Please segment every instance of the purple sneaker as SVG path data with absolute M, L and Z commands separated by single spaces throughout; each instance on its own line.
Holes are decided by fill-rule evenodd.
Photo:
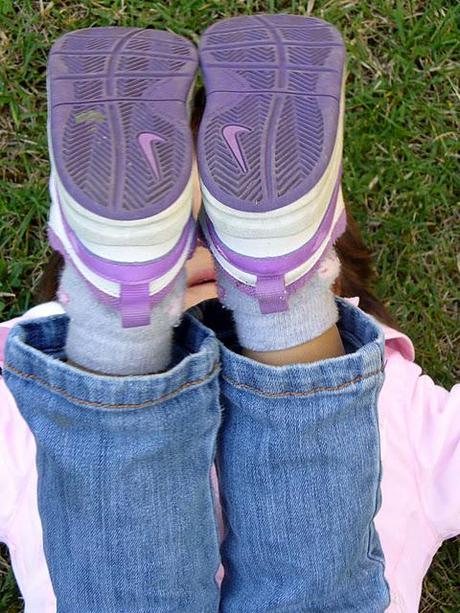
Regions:
M 119 309 L 125 327 L 148 325 L 152 306 L 169 291 L 195 246 L 195 226 L 192 216 L 192 136 L 190 131 L 188 106 L 197 67 L 197 52 L 192 43 L 172 33 L 134 28 L 109 27 L 87 29 L 65 34 L 53 45 L 48 62 L 48 130 L 51 165 L 50 191 L 52 200 L 49 223 L 50 242 L 77 270 L 101 299 Z
M 198 159 L 205 211 L 201 215 L 202 230 L 217 262 L 242 291 L 257 297 L 262 314 L 286 310 L 288 294 L 304 283 L 317 267 L 330 246 L 345 229 L 345 214 L 340 185 L 343 137 L 345 49 L 340 33 L 331 25 L 319 19 L 285 15 L 258 15 L 224 20 L 210 27 L 201 38 L 200 57 L 207 94 L 207 103 L 199 134 Z

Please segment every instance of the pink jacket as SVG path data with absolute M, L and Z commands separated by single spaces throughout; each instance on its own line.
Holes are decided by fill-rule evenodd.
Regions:
M 460 533 L 460 385 L 454 386 L 450 393 L 435 384 L 414 362 L 414 348 L 408 337 L 386 326 L 382 326 L 385 334 L 386 377 L 379 399 L 379 414 L 381 434 L 383 471 L 382 486 L 383 502 L 376 521 L 386 560 L 386 575 L 391 591 L 392 602 L 388 610 L 393 613 L 415 613 L 418 609 L 423 578 L 429 567 L 433 556 L 444 540 Z M 42 547 L 42 533 L 37 504 L 36 489 L 35 446 L 33 436 L 22 418 L 10 393 L 0 377 L 0 540 L 8 545 L 16 578 L 25 601 L 25 613 L 56 613 L 56 603 Z M 28 318 L 64 312 L 59 304 L 53 301 L 30 310 L 22 318 Z M 0 366 L 3 359 L 3 349 L 8 331 L 17 319 L 0 325 Z M 214 483 L 217 493 L 217 481 L 214 472 Z

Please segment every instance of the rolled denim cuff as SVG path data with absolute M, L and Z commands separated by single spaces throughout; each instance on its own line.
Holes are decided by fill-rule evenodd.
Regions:
M 10 331 L 5 349 L 5 380 L 11 374 L 23 375 L 28 381 L 43 385 L 48 389 L 80 406 L 105 411 L 111 409 L 137 409 L 162 400 L 174 394 L 184 386 L 207 378 L 219 368 L 219 348 L 213 333 L 189 315 L 185 314 L 184 323 L 176 330 L 173 351 L 173 359 L 169 369 L 163 373 L 150 375 L 116 376 L 92 374 L 65 363 L 65 340 L 70 319 L 64 314 L 32 320 L 17 324 Z
M 221 344 L 221 396 L 224 412 L 219 438 L 217 464 L 226 534 L 221 550 L 225 573 L 222 585 L 220 610 L 224 613 L 238 613 L 251 601 L 251 612 L 292 611 L 353 611 L 361 613 L 382 612 L 389 603 L 388 588 L 384 576 L 384 559 L 373 521 L 380 504 L 380 457 L 377 400 L 383 381 L 383 333 L 373 319 L 344 300 L 336 299 L 340 316 L 338 324 L 347 355 L 311 363 L 276 367 L 262 364 L 241 355 Z
M 38 500 L 44 540 L 44 549 L 57 602 L 57 610 L 67 613 L 94 613 L 196 611 L 217 612 L 219 594 L 215 579 L 220 560 L 210 475 L 221 416 L 218 391 L 219 350 L 214 334 L 188 315 L 175 333 L 174 360 L 168 372 L 153 375 L 118 377 L 90 374 L 62 362 L 68 318 L 65 314 L 21 323 L 12 329 L 7 341 L 4 371 L 5 382 L 15 398 L 20 411 L 33 433 L 37 445 Z

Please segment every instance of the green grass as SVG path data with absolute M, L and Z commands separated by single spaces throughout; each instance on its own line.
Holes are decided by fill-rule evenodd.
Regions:
M 49 168 L 46 145 L 45 61 L 54 38 L 68 30 L 97 25 L 137 25 L 171 29 L 197 42 L 201 30 L 221 17 L 261 11 L 285 11 L 324 17 L 342 29 L 348 48 L 347 114 L 344 171 L 344 192 L 375 256 L 379 276 L 376 289 L 415 343 L 418 363 L 440 384 L 449 387 L 458 378 L 459 350 L 458 303 L 459 267 L 459 207 L 454 194 L 460 193 L 458 132 L 460 19 L 460 5 L 454 1 L 360 0 L 292 2 L 192 1 L 155 2 L 131 1 L 40 2 L 1 0 L 0 5 L 0 275 L 0 319 L 10 318 L 28 308 L 48 250 L 44 230 L 48 206 L 47 183 Z M 460 597 L 455 588 L 460 568 L 458 540 L 446 543 L 436 557 L 425 584 L 421 612 L 452 613 L 460 611 Z M 11 613 L 22 610 L 4 549 L 0 555 L 0 612 Z

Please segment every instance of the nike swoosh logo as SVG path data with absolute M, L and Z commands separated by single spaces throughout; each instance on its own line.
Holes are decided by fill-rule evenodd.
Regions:
M 165 142 L 165 139 L 159 135 L 154 133 L 142 133 L 138 135 L 138 141 L 148 161 L 157 180 L 160 178 L 160 174 L 158 164 L 155 156 L 153 146 L 152 148 L 152 143 L 157 142 Z
M 247 172 L 248 170 L 237 137 L 238 133 L 245 133 L 250 132 L 250 129 L 237 125 L 227 125 L 222 129 L 223 136 L 239 165 L 243 172 Z

